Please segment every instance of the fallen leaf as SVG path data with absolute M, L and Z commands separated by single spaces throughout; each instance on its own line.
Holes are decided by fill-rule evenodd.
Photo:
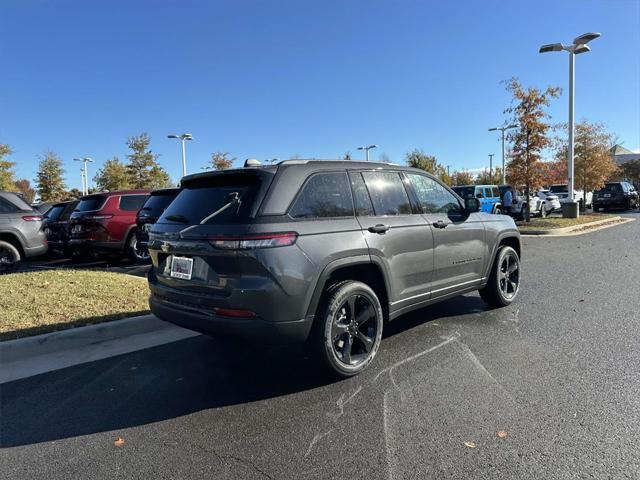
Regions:
M 476 448 L 476 446 L 475 442 L 464 442 L 464 445 L 468 448 Z
M 508 434 L 507 431 L 502 430 L 497 432 L 497 436 L 500 438 L 506 438 Z
M 120 437 L 119 437 L 115 440 L 114 445 L 117 447 L 122 447 L 124 445 L 125 441 Z

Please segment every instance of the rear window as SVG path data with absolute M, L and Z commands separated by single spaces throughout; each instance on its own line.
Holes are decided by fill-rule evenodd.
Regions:
M 137 212 L 141 208 L 148 196 L 149 195 L 144 194 L 142 195 L 126 195 L 121 197 L 119 206 L 121 211 L 133 211 Z
M 152 195 L 149 196 L 141 209 L 145 214 L 152 216 L 160 216 L 163 212 L 175 198 L 178 192 L 177 191 L 174 193 Z
M 411 208 L 407 193 L 398 172 L 363 172 L 362 174 L 371 197 L 376 216 L 391 215 L 403 215 L 411 213 Z
M 3 200 L 5 202 L 4 213 L 11 213 L 17 211 L 22 211 L 33 212 L 34 210 L 30 205 L 17 195 L 10 193 L 5 193 L 6 197 L 4 198 L 0 197 L 0 200 Z
M 48 220 L 54 221 L 58 220 L 60 216 L 65 209 L 65 205 L 58 205 L 50 208 L 46 214 L 45 213 L 45 218 L 50 219 Z
M 290 211 L 290 216 L 294 218 L 329 218 L 350 216 L 354 215 L 352 196 L 346 172 L 317 173 L 309 178 L 302 188 Z
M 550 187 L 550 191 L 553 193 L 558 193 L 567 192 L 568 190 L 568 186 L 566 185 L 554 185 Z
M 81 199 L 75 210 L 75 211 L 82 212 L 98 210 L 102 207 L 106 199 L 106 197 L 102 195 L 98 195 L 96 196 L 91 196 Z
M 12 203 L 8 201 L 1 197 L 0 198 L 0 213 L 15 213 L 19 211 L 19 209 Z
M 178 195 L 161 216 L 158 223 L 195 225 L 201 222 L 207 217 L 226 206 L 230 206 L 205 222 L 206 224 L 227 223 L 242 223 L 250 217 L 252 209 L 261 189 L 263 181 L 259 175 L 239 174 L 219 174 L 192 181 L 182 187 Z M 238 201 L 233 200 L 237 197 Z
M 622 188 L 621 184 L 615 183 L 613 184 L 607 184 L 599 191 L 603 192 L 614 193 L 619 193 L 623 191 Z
M 475 187 L 473 186 L 468 186 L 464 187 L 452 187 L 453 191 L 457 194 L 462 198 L 470 198 L 474 197 L 475 193 Z

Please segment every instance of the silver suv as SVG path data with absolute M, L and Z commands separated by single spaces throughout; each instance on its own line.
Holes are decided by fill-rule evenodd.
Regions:
M 153 264 L 149 277 L 151 310 L 160 318 L 194 330 L 215 335 L 229 335 L 261 341 L 306 342 L 332 373 L 345 377 L 360 373 L 374 358 L 381 342 L 383 324 L 408 312 L 463 293 L 479 290 L 483 299 L 494 308 L 509 305 L 517 295 L 520 283 L 520 235 L 511 217 L 480 212 L 477 198 L 460 199 L 450 188 L 424 171 L 390 164 L 337 161 L 294 161 L 268 166 L 202 173 L 183 177 L 181 191 L 150 230 L 149 249 Z
M 47 252 L 47 240 L 42 228 L 42 215 L 33 210 L 33 208 L 14 193 L 0 191 L 0 273 L 4 273 L 14 268 L 21 259 L 41 255 Z

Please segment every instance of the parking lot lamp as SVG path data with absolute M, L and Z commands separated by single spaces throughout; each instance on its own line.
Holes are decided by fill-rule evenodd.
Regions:
M 87 196 L 89 187 L 88 172 L 88 168 L 87 164 L 94 161 L 89 157 L 85 157 L 83 158 L 74 158 L 73 161 L 78 161 L 83 163 L 83 167 L 81 168 L 82 188 L 82 194 Z
M 516 123 L 508 126 L 490 128 L 488 131 L 501 131 L 502 149 L 502 184 L 506 184 L 506 178 L 505 155 L 505 131 L 509 129 L 515 128 L 517 127 Z
M 186 164 L 186 151 L 185 142 L 193 139 L 192 134 L 186 133 L 180 135 L 172 134 L 168 135 L 168 138 L 173 139 L 177 139 L 181 140 L 182 148 L 182 175 L 183 177 L 187 175 Z
M 579 36 L 574 39 L 572 44 L 567 46 L 560 43 L 550 44 L 540 46 L 539 53 L 566 51 L 569 53 L 569 93 L 568 158 L 568 198 L 572 208 L 566 212 L 563 209 L 563 216 L 575 218 L 577 215 L 577 208 L 574 204 L 574 91 L 575 77 L 574 73 L 575 65 L 575 56 L 579 54 L 588 52 L 590 49 L 587 44 L 591 41 L 600 37 L 600 33 L 589 32 Z
M 376 148 L 379 146 L 374 144 L 375 145 L 363 146 L 357 147 L 358 150 L 364 150 L 366 154 L 366 160 L 368 163 L 369 159 L 369 150 L 372 149 Z

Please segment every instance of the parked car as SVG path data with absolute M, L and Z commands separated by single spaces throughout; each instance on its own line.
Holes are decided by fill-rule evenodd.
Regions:
M 230 335 L 262 342 L 306 342 L 316 357 L 335 375 L 345 377 L 359 373 L 373 360 L 380 345 L 384 323 L 410 311 L 464 293 L 479 290 L 482 298 L 493 307 L 507 306 L 515 300 L 520 284 L 520 236 L 511 217 L 479 213 L 479 200 L 471 195 L 463 200 L 448 187 L 422 170 L 382 163 L 343 161 L 309 161 L 293 160 L 271 166 L 207 172 L 183 177 L 179 194 L 150 230 L 149 249 L 153 266 L 148 276 L 151 293 L 150 308 L 159 318 L 201 332 L 216 335 Z
M 95 254 L 104 255 L 126 255 L 133 261 L 138 261 L 141 256 L 137 248 L 137 242 L 135 234 L 137 213 L 148 197 L 150 191 L 144 190 L 130 190 L 124 191 L 94 194 L 82 197 L 71 215 L 70 223 L 71 233 L 68 245 L 70 250 L 77 255 Z
M 41 202 L 43 203 L 31 204 L 32 209 L 37 213 L 43 215 L 47 213 L 52 207 L 54 204 L 54 202 Z
M 539 204 L 537 206 L 537 211 L 541 217 L 546 217 L 548 214 L 561 209 L 561 205 L 558 196 L 554 194 L 548 189 L 540 189 L 535 193 L 539 200 Z
M 69 222 L 72 213 L 79 203 L 79 200 L 74 200 L 70 201 L 52 204 L 51 208 L 43 215 L 43 227 L 48 243 L 50 250 L 60 254 L 71 256 L 72 254 L 68 247 L 68 243 L 70 236 L 70 229 Z
M 137 247 L 140 257 L 138 261 L 142 263 L 148 263 L 150 259 L 147 248 L 148 240 L 149 236 L 148 232 L 150 228 L 158 219 L 164 211 L 175 198 L 180 190 L 178 187 L 152 191 L 142 207 L 139 211 L 136 217 L 136 229 Z
M 14 193 L 0 191 L 0 273 L 5 273 L 12 270 L 22 259 L 42 255 L 47 252 L 47 240 L 42 228 L 42 216 L 33 210 L 31 206 Z
M 462 198 L 477 198 L 480 202 L 480 211 L 487 213 L 500 214 L 502 211 L 502 206 L 500 193 L 498 187 L 494 185 L 468 185 L 464 186 L 456 186 L 452 187 L 453 191 L 457 193 Z
M 561 203 L 569 201 L 568 188 L 568 184 L 560 184 L 556 185 L 551 185 L 549 189 L 551 193 L 558 196 L 559 202 Z M 574 199 L 583 205 L 585 201 L 585 194 L 582 190 L 578 190 L 574 189 Z M 591 208 L 593 203 L 593 192 L 586 192 L 586 208 Z
M 606 183 L 603 188 L 595 192 L 595 197 L 593 205 L 594 212 L 600 209 L 620 208 L 629 209 L 638 207 L 640 203 L 638 192 L 633 185 L 625 181 L 617 182 Z

